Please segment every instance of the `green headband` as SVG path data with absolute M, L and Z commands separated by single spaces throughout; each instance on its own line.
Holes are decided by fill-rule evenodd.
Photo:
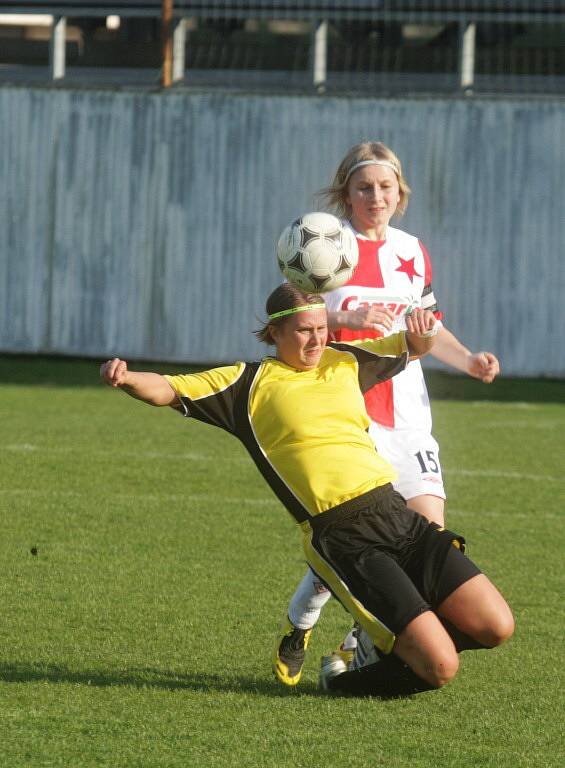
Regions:
M 311 304 L 303 305 L 289 309 L 277 312 L 269 315 L 267 319 L 271 320 L 300 312 L 309 310 L 322 309 L 326 309 L 326 303 L 318 303 L 316 304 Z

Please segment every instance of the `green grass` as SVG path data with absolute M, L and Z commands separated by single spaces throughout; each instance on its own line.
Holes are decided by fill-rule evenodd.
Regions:
M 517 632 L 510 644 L 494 651 L 464 654 L 459 677 L 445 689 L 398 701 L 331 699 L 316 690 L 318 661 L 350 627 L 346 613 L 332 601 L 313 635 L 303 681 L 295 693 L 282 690 L 271 677 L 269 659 L 273 635 L 303 568 L 299 535 L 236 441 L 222 432 L 143 405 L 97 384 L 96 362 L 6 357 L 0 359 L 0 509 L 1 519 L 0 722 L 1 766 L 140 766 L 363 768 L 409 766 L 505 767 L 563 765 L 563 604 L 565 383 L 504 381 L 490 387 L 438 375 L 431 377 L 436 435 L 440 442 L 449 500 L 448 525 L 466 536 L 471 555 L 499 586 L 516 612 Z

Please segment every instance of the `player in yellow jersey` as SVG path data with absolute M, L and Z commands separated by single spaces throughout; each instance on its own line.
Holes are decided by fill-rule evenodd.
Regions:
M 426 248 L 417 237 L 390 225 L 393 218 L 402 216 L 407 207 L 411 192 L 399 158 L 390 148 L 379 142 L 363 142 L 351 147 L 339 164 L 331 184 L 319 194 L 320 200 L 352 230 L 357 239 L 359 259 L 353 275 L 344 285 L 324 294 L 332 340 L 345 341 L 386 336 L 403 329 L 405 310 L 411 305 L 431 310 L 440 322 L 443 316 L 432 289 L 432 264 Z M 420 360 L 414 360 L 399 374 L 363 393 L 370 420 L 369 432 L 380 454 L 392 464 L 398 475 L 392 486 L 405 498 L 410 508 L 441 526 L 445 526 L 444 509 L 445 492 L 438 444 L 432 432 L 432 413 Z M 309 637 L 331 594 L 308 568 L 293 594 L 276 637 L 272 655 L 273 671 L 280 682 L 291 687 L 299 683 Z M 431 355 L 445 364 L 488 383 L 499 374 L 499 362 L 491 352 L 471 353 L 441 322 Z M 353 660 L 357 633 L 350 632 L 341 644 L 340 652 L 345 660 Z
M 463 539 L 408 509 L 403 498 L 391 488 L 396 472 L 377 452 L 367 432 L 369 422 L 362 395 L 366 389 L 404 369 L 409 359 L 426 353 L 434 343 L 435 319 L 431 312 L 417 308 L 406 319 L 407 331 L 377 340 L 327 343 L 327 313 L 323 299 L 283 283 L 269 297 L 266 305 L 268 320 L 257 336 L 275 347 L 276 355 L 254 363 L 239 363 L 195 374 L 166 376 L 148 372 L 132 372 L 119 357 L 102 364 L 100 374 L 105 382 L 149 404 L 172 407 L 182 414 L 225 429 L 240 439 L 275 494 L 302 528 L 304 553 L 308 564 L 358 622 L 385 660 L 351 673 L 338 666 L 322 676 L 323 688 L 352 694 L 401 695 L 443 686 L 457 673 L 459 649 L 496 646 L 513 634 L 513 618 L 509 607 L 494 586 L 463 553 Z

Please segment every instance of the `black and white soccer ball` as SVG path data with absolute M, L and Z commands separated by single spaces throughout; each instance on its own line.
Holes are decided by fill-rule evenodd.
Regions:
M 286 227 L 280 236 L 277 246 L 277 260 L 282 273 L 289 281 L 303 291 L 319 293 L 330 291 L 347 283 L 353 274 L 358 261 L 358 245 L 353 231 L 332 214 L 321 212 L 313 212 L 304 215 Z

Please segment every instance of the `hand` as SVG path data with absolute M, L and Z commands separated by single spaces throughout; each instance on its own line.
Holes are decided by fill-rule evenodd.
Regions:
M 344 318 L 340 325 L 352 330 L 376 330 L 380 331 L 391 330 L 394 318 L 394 314 L 388 309 L 374 305 L 369 306 L 359 307 L 356 309 L 343 312 Z
M 500 372 L 500 367 L 498 359 L 492 353 L 486 352 L 479 352 L 469 355 L 467 362 L 467 371 L 470 376 L 480 379 L 484 383 L 492 383 L 493 381 Z
M 430 310 L 425 310 L 417 307 L 405 315 L 405 319 L 407 331 L 421 337 L 433 336 L 437 332 L 436 325 L 436 319 L 434 315 Z
M 105 383 L 115 388 L 118 388 L 125 384 L 126 378 L 128 371 L 126 362 L 118 358 L 114 358 L 104 363 L 100 366 L 100 376 Z

